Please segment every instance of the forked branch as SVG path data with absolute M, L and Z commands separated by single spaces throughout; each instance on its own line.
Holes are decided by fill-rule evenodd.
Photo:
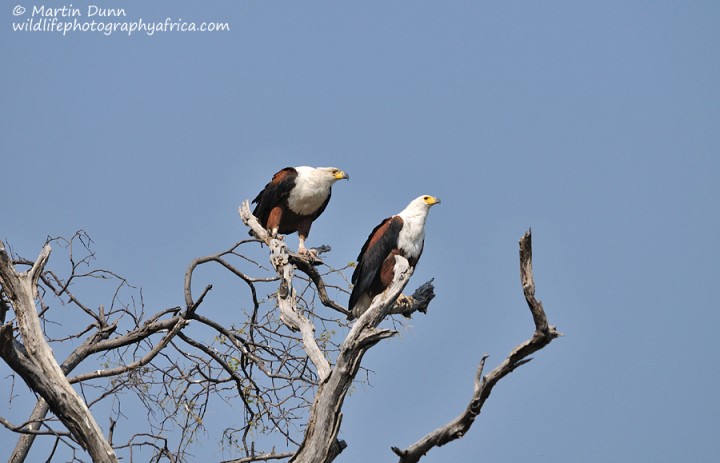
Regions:
M 483 377 L 483 370 L 488 355 L 483 356 L 480 363 L 474 385 L 474 392 L 466 409 L 452 421 L 430 433 L 406 449 L 402 450 L 396 447 L 392 447 L 393 452 L 400 457 L 399 463 L 413 463 L 419 461 L 431 448 L 441 446 L 456 439 L 463 437 L 468 431 L 477 417 L 495 385 L 504 377 L 520 366 L 530 361 L 529 356 L 546 346 L 554 339 L 563 335 L 553 326 L 549 325 L 541 302 L 535 298 L 535 287 L 532 269 L 532 251 L 531 234 L 529 230 L 520 240 L 520 267 L 522 288 L 528 305 L 532 314 L 535 326 L 535 332 L 531 338 L 518 346 L 509 354 L 503 362 L 488 374 Z
M 289 463 L 330 463 L 347 445 L 342 441 L 338 441 L 337 437 L 342 419 L 342 406 L 348 390 L 359 369 L 363 357 L 366 351 L 383 339 L 394 336 L 397 331 L 377 328 L 379 324 L 388 314 L 394 302 L 405 286 L 413 272 L 406 259 L 397 255 L 394 271 L 394 278 L 390 286 L 381 294 L 375 297 L 370 307 L 361 317 L 356 320 L 342 345 L 335 364 L 327 381 L 320 383 L 311 411 L 304 439 L 298 451 Z
M 339 304 L 332 300 L 329 296 L 324 282 L 320 274 L 314 266 L 321 261 L 317 259 L 292 253 L 288 250 L 288 255 L 289 263 L 293 265 L 299 270 L 307 275 L 316 287 L 318 296 L 322 304 L 327 307 L 335 310 L 347 316 L 350 312 Z M 246 199 L 240 206 L 238 212 L 244 224 L 250 228 L 255 236 L 270 247 L 273 238 L 262 226 L 254 215 L 250 211 L 249 203 Z M 323 246 L 323 250 L 329 250 L 329 247 Z

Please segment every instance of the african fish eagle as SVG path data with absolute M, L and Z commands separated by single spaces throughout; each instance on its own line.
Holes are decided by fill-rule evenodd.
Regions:
M 299 243 L 298 253 L 306 255 L 305 240 L 308 236 L 312 224 L 324 211 L 331 197 L 331 187 L 337 180 L 350 178 L 347 174 L 341 170 L 333 167 L 320 167 L 316 168 L 305 166 L 298 167 L 287 167 L 274 174 L 271 180 L 252 202 L 257 204 L 253 212 L 263 227 L 268 230 L 273 237 L 279 233 L 283 234 L 298 233 Z
M 349 308 L 351 312 L 349 319 L 360 317 L 370 306 L 374 297 L 383 292 L 392 282 L 394 275 L 395 255 L 400 255 L 406 258 L 410 266 L 415 267 L 423 251 L 425 233 L 424 229 L 427 215 L 432 205 L 441 203 L 439 199 L 425 194 L 415 199 L 402 211 L 398 214 L 385 219 L 371 232 L 362 248 L 357 260 L 358 262 L 351 279 L 353 287 L 349 302 Z

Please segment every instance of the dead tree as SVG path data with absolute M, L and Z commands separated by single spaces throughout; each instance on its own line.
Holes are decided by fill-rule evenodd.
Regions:
M 426 311 L 434 296 L 432 281 L 423 284 L 409 297 L 401 294 L 413 272 L 404 258 L 396 258 L 394 283 L 351 325 L 345 319 L 349 309 L 336 302 L 338 295 L 346 297 L 348 283 L 343 271 L 289 252 L 283 240 L 271 239 L 253 217 L 246 201 L 239 210 L 242 220 L 258 238 L 240 241 L 224 251 L 192 260 L 184 276 L 184 305 L 146 312 L 141 292 L 111 272 L 91 267 L 94 256 L 89 247 L 89 238 L 81 231 L 71 241 L 53 240 L 52 245 L 68 249 L 69 270 L 62 274 L 44 268 L 51 249 L 47 245 L 35 262 L 14 257 L 2 247 L 0 277 L 0 356 L 39 398 L 26 422 L 15 424 L 0 416 L 0 425 L 20 436 L 10 460 L 15 463 L 24 462 L 37 436 L 55 441 L 46 460 L 52 460 L 59 448 L 69 449 L 74 460 L 82 461 L 82 448 L 95 461 L 192 461 L 192 443 L 201 434 L 208 411 L 220 403 L 242 410 L 231 415 L 218 439 L 231 458 L 226 462 L 283 461 L 298 463 L 332 462 L 348 444 L 338 439 L 345 396 L 361 370 L 364 353 L 396 332 L 381 325 L 392 314 L 410 315 Z M 429 450 L 466 435 L 496 383 L 560 334 L 548 322 L 540 302 L 535 299 L 531 263 L 530 233 L 521 238 L 521 272 L 523 289 L 536 325 L 533 337 L 516 348 L 494 371 L 482 376 L 487 357 L 482 357 L 469 407 L 455 419 L 403 450 L 392 447 L 402 463 L 419 461 Z M 194 281 L 208 276 L 200 269 L 217 269 L 238 279 L 244 296 L 213 302 L 212 311 L 207 308 L 213 285 L 204 285 L 196 297 Z M 106 305 L 89 306 L 75 293 L 85 282 L 112 282 L 111 297 Z M 141 430 L 129 425 L 125 411 L 139 406 L 147 413 L 147 427 Z M 82 315 L 88 321 L 74 331 L 61 322 L 67 316 L 55 309 L 58 305 Z M 70 339 L 78 343 L 62 363 L 53 356 L 49 346 L 62 346 Z M 110 416 L 92 416 L 99 403 L 112 402 Z M 270 267 L 262 264 L 269 249 Z M 109 423 L 103 434 L 97 422 Z M 72 249 L 82 243 L 82 255 Z

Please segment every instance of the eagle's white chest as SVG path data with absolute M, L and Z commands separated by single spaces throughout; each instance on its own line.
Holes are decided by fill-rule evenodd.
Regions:
M 425 236 L 424 227 L 426 216 L 413 216 L 409 217 L 403 217 L 404 223 L 398 237 L 398 248 L 402 250 L 406 258 L 418 258 L 422 251 Z
M 310 215 L 316 212 L 327 199 L 330 192 L 331 185 L 326 182 L 322 182 L 305 172 L 299 171 L 295 186 L 288 196 L 288 205 L 293 212 L 302 215 Z

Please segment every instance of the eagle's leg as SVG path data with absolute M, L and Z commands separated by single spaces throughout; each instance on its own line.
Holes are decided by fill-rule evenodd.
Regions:
M 313 249 L 307 249 L 305 246 L 305 236 L 301 235 L 298 235 L 299 245 L 298 250 L 298 254 L 301 255 L 309 257 L 313 259 L 317 258 L 317 251 Z
M 299 241 L 298 254 L 303 255 L 308 254 L 308 250 L 305 246 L 305 237 L 301 235 L 298 236 Z
M 283 214 L 283 208 L 276 206 L 270 212 L 266 222 L 266 226 L 271 238 L 277 238 L 278 236 L 279 229 Z
M 317 252 L 312 249 L 307 249 L 305 246 L 305 241 L 309 234 L 312 223 L 312 216 L 307 216 L 298 224 L 297 231 L 299 243 L 298 254 L 314 259 L 317 257 Z

